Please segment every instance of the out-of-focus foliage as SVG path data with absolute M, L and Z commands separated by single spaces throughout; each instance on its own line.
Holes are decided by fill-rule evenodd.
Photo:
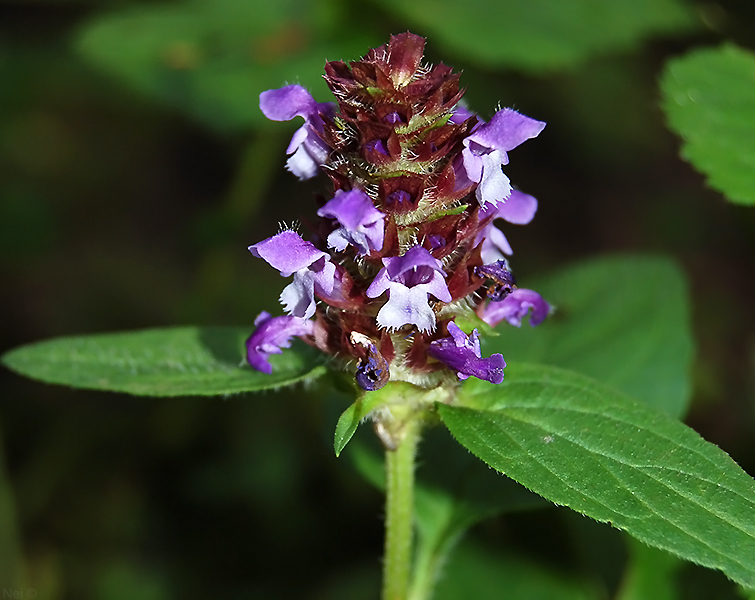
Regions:
M 17 526 L 17 517 L 15 507 L 13 489 L 5 471 L 4 456 L 0 451 L 0 533 L 0 571 L 0 589 L 10 589 L 17 588 L 20 583 L 20 566 L 21 556 Z
M 630 562 L 624 579 L 616 600 L 643 600 L 651 597 L 657 600 L 675 600 L 679 596 L 675 581 L 682 563 L 677 557 L 646 545 L 632 538 L 627 537 L 628 546 L 630 551 Z
M 498 600 L 505 592 L 505 598 L 513 600 L 595 600 L 601 596 L 590 584 L 564 573 L 553 572 L 529 561 L 522 557 L 508 556 L 503 555 L 490 548 L 483 548 L 471 543 L 464 543 L 450 562 L 444 576 L 438 582 L 436 600 L 453 600 L 464 597 L 474 598 L 480 600 Z
M 682 137 L 682 155 L 707 176 L 709 184 L 733 202 L 755 206 L 755 70 L 755 53 L 732 45 L 719 48 L 698 50 L 669 62 L 662 77 L 663 105 L 671 127 Z
M 553 315 L 539 327 L 501 328 L 501 336 L 489 339 L 486 345 L 489 352 L 502 352 L 508 362 L 528 361 L 555 365 L 585 374 L 678 418 L 684 414 L 689 398 L 693 342 L 689 328 L 689 310 L 684 277 L 672 262 L 659 257 L 616 256 L 598 258 L 565 269 L 549 277 L 542 277 L 527 284 L 553 304 Z
M 460 5 L 452 0 L 388 0 L 388 6 L 421 32 L 443 43 L 449 51 L 488 67 L 507 66 L 531 72 L 554 70 L 574 66 L 598 54 L 621 51 L 636 47 L 644 40 L 655 35 L 684 32 L 692 28 L 695 21 L 688 6 L 677 0 L 531 0 L 527 2 L 516 0 L 501 0 L 494 2 L 471 0 Z
M 324 61 L 357 56 L 377 40 L 356 30 L 349 35 L 342 35 L 346 24 L 337 0 L 282 0 L 273 2 L 241 0 L 191 0 L 186 2 L 128 8 L 94 20 L 81 31 L 78 44 L 83 54 L 105 71 L 121 77 L 127 84 L 183 109 L 220 129 L 247 128 L 260 125 L 264 120 L 257 100 L 261 91 L 296 82 L 310 88 L 315 95 L 324 98 L 327 89 L 321 76 Z

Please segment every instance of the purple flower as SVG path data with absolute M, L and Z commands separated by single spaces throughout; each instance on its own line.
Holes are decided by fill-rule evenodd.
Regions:
M 319 167 L 328 159 L 330 148 L 319 135 L 323 130 L 322 114 L 331 117 L 335 111 L 335 106 L 331 103 L 317 103 L 308 91 L 300 85 L 290 85 L 282 88 L 265 91 L 260 94 L 260 109 L 267 118 L 276 121 L 287 121 L 299 116 L 304 118 L 305 124 L 295 132 L 287 149 L 287 154 L 291 155 L 287 162 L 287 168 L 302 181 L 315 176 Z
M 347 192 L 337 191 L 334 197 L 318 210 L 318 216 L 334 218 L 340 223 L 341 227 L 330 234 L 327 240 L 329 247 L 343 252 L 349 244 L 354 245 L 360 255 L 365 255 L 374 250 L 378 251 L 382 248 L 384 239 L 384 221 L 385 215 L 376 208 L 367 194 L 361 190 L 355 189 Z
M 312 244 L 304 240 L 295 232 L 287 230 L 247 248 L 253 255 L 263 259 L 279 271 L 284 278 L 293 275 L 295 279 L 281 293 L 280 300 L 289 314 L 306 319 L 310 318 L 315 313 L 315 294 L 327 298 L 338 295 L 338 290 L 334 290 L 336 279 L 336 265 L 330 261 L 327 254 L 319 250 Z
M 495 326 L 503 320 L 507 321 L 512 325 L 520 328 L 522 320 L 532 308 L 532 313 L 529 320 L 530 325 L 534 327 L 542 322 L 547 316 L 550 310 L 549 304 L 536 292 L 526 289 L 517 289 L 500 301 L 488 303 L 483 310 L 481 318 L 491 326 Z
M 528 139 L 535 137 L 544 129 L 545 123 L 527 117 L 509 108 L 497 111 L 491 121 L 476 128 L 464 141 L 464 148 L 462 152 L 462 164 L 467 177 L 470 181 L 478 183 L 476 194 L 479 204 L 483 207 L 488 203 L 496 204 L 509 197 L 511 190 L 509 179 L 502 171 L 501 167 L 509 162 L 507 153 Z
M 510 223 L 523 225 L 528 223 L 533 219 L 538 207 L 537 200 L 532 196 L 516 190 L 511 190 L 509 197 L 503 202 L 496 205 L 489 204 L 480 210 L 479 219 L 483 220 L 493 216 L 493 220 L 477 235 L 476 244 L 482 243 L 482 260 L 486 263 L 492 263 L 504 258 L 504 255 L 511 255 L 513 251 L 506 237 L 493 223 L 494 219 L 502 218 Z
M 254 323 L 257 328 L 246 341 L 247 361 L 254 369 L 267 374 L 272 374 L 272 366 L 268 361 L 269 355 L 282 353 L 282 348 L 289 348 L 291 344 L 291 337 L 296 336 L 312 335 L 314 322 L 292 316 L 271 317 L 269 313 L 263 311 L 259 314 Z
M 435 328 L 435 315 L 429 304 L 429 294 L 444 302 L 448 302 L 452 299 L 444 278 L 442 263 L 436 259 L 422 246 L 414 246 L 402 256 L 382 258 L 384 266 L 366 291 L 366 295 L 371 298 L 376 298 L 387 291 L 389 296 L 388 302 L 378 311 L 377 322 L 380 327 L 395 330 L 407 324 L 415 324 L 421 332 L 428 332 Z
M 405 203 L 410 203 L 412 199 L 411 195 L 406 190 L 400 189 L 387 195 L 386 200 L 390 204 L 401 206 Z
M 450 336 L 432 342 L 428 349 L 428 355 L 442 362 L 457 372 L 457 376 L 463 380 L 471 376 L 488 381 L 495 384 L 500 384 L 504 378 L 503 370 L 506 364 L 502 355 L 497 353 L 483 359 L 481 355 L 478 330 L 476 328 L 469 337 L 452 321 L 447 324 Z

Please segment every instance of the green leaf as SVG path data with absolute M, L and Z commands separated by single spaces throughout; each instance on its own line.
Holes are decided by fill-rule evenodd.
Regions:
M 595 259 L 569 267 L 545 278 L 527 283 L 555 307 L 555 312 L 543 323 L 535 328 L 524 325 L 519 329 L 503 324 L 498 326 L 499 338 L 483 340 L 485 355 L 501 352 L 508 363 L 533 362 L 556 365 L 588 375 L 633 397 L 677 417 L 683 416 L 692 390 L 689 379 L 694 347 L 691 331 L 686 282 L 679 268 L 670 259 L 648 256 L 614 256 Z
M 626 50 L 636 46 L 645 38 L 689 29 L 694 22 L 689 8 L 673 0 L 574 0 L 567 2 L 560 0 L 533 0 L 522 2 L 515 0 L 468 0 L 461 9 L 454 0 L 385 0 L 380 4 L 408 21 L 423 34 L 445 45 L 448 50 L 484 66 L 492 67 L 505 65 L 531 71 L 553 70 L 575 65 L 597 54 Z
M 13 350 L 2 356 L 2 363 L 18 373 L 44 382 L 88 389 L 113 391 L 142 396 L 156 396 L 221 395 L 277 388 L 320 376 L 325 370 L 321 353 L 297 341 L 280 355 L 273 355 L 270 360 L 274 370 L 271 375 L 255 371 L 245 364 L 243 343 L 252 328 L 212 327 L 179 327 L 59 338 L 27 345 Z
M 504 555 L 483 548 L 470 542 L 464 542 L 451 559 L 437 588 L 434 600 L 458 600 L 464 598 L 471 598 L 475 600 L 553 600 L 592 600 L 602 597 L 599 593 L 586 583 L 572 577 L 552 571 L 519 557 Z M 655 596 L 647 596 L 648 600 Z
M 746 586 L 755 587 L 755 482 L 724 452 L 681 423 L 578 374 L 540 365 L 515 365 L 507 373 L 507 381 L 497 387 L 484 381 L 468 380 L 459 393 L 459 406 L 438 405 L 439 415 L 457 440 L 489 465 L 547 499 L 625 531 L 642 541 L 708 567 L 720 569 L 730 578 Z
M 662 104 L 671 129 L 683 138 L 682 154 L 694 167 L 706 175 L 709 185 L 722 193 L 733 202 L 755 206 L 755 53 L 732 45 L 697 50 L 669 62 L 661 79 L 663 98 Z
M 91 21 L 78 35 L 77 46 L 85 58 L 137 90 L 180 108 L 222 130 L 253 127 L 267 121 L 259 110 L 258 96 L 262 91 L 292 83 L 304 84 L 321 102 L 330 96 L 321 74 L 326 58 L 338 60 L 363 55 L 375 41 L 360 31 L 343 36 L 339 13 L 317 3 L 303 3 L 297 0 L 194 0 L 149 6 L 130 7 L 103 15 Z

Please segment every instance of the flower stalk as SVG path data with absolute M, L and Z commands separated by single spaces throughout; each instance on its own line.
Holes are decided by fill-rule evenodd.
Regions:
M 383 600 L 406 600 L 408 594 L 413 552 L 415 460 L 417 448 L 421 433 L 422 421 L 416 417 L 405 424 L 400 438 L 395 449 L 385 449 L 386 461 L 385 547 L 383 571 Z

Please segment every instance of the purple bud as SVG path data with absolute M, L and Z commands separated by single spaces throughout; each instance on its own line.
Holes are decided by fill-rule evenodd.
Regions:
M 390 156 L 383 141 L 379 139 L 376 139 L 369 142 L 365 145 L 365 150 L 368 152 L 376 152 L 385 156 Z
M 446 245 L 446 239 L 442 235 L 436 234 L 431 234 L 427 236 L 428 242 L 432 250 L 436 250 L 436 249 Z
M 488 381 L 495 384 L 500 384 L 504 378 L 503 370 L 506 364 L 502 355 L 497 353 L 492 355 L 488 358 L 482 358 L 480 349 L 479 336 L 477 329 L 472 332 L 471 336 L 467 336 L 452 320 L 448 325 L 450 336 L 433 341 L 428 348 L 428 355 L 442 362 L 457 372 L 457 376 L 463 380 L 471 376 Z
M 394 111 L 387 114 L 383 119 L 385 121 L 391 124 L 403 123 L 403 119 L 401 117 L 398 112 Z
M 272 366 L 268 361 L 270 354 L 282 354 L 282 348 L 291 347 L 291 337 L 296 336 L 312 335 L 314 322 L 292 316 L 271 317 L 269 313 L 263 311 L 259 314 L 254 323 L 257 328 L 246 341 L 247 361 L 254 369 L 267 374 L 272 374 Z
M 385 358 L 378 351 L 374 344 L 369 344 L 366 357 L 361 359 L 358 364 L 355 379 L 362 389 L 369 391 L 374 391 L 383 387 L 389 381 L 390 377 L 389 365 Z
M 396 204 L 400 206 L 405 202 L 411 202 L 412 198 L 410 194 L 404 190 L 400 189 L 396 191 L 391 193 L 386 197 L 386 201 L 391 204 Z

